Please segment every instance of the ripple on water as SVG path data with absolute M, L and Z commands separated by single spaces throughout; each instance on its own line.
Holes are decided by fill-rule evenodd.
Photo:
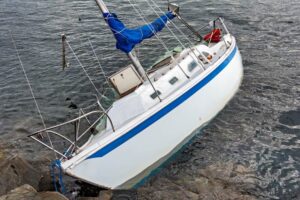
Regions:
M 299 57 L 300 35 L 298 30 L 300 23 L 300 4 L 296 1 L 267 0 L 241 1 L 224 0 L 216 2 L 188 0 L 177 2 L 182 5 L 181 13 L 192 25 L 199 26 L 218 16 L 224 17 L 231 32 L 236 36 L 243 58 L 245 70 L 244 80 L 239 92 L 226 108 L 170 163 L 164 167 L 162 171 L 145 185 L 143 189 L 162 194 L 167 193 L 170 198 L 185 192 L 193 197 L 190 190 L 207 180 L 199 171 L 204 169 L 219 170 L 232 169 L 233 174 L 236 173 L 234 168 L 228 166 L 241 165 L 250 170 L 253 182 L 248 182 L 248 176 L 239 177 L 238 190 L 262 199 L 299 199 L 300 164 L 300 123 Z M 38 159 L 39 155 L 34 155 L 42 148 L 23 136 L 42 127 L 33 103 L 9 37 L 8 29 L 12 30 L 23 62 L 36 95 L 47 125 L 52 125 L 75 116 L 77 110 L 69 109 L 65 99 L 69 98 L 81 108 L 93 103 L 95 91 L 72 55 L 68 51 L 68 61 L 71 67 L 62 72 L 61 67 L 61 54 L 60 34 L 66 33 L 74 49 L 91 77 L 95 82 L 97 88 L 101 89 L 104 81 L 100 68 L 97 66 L 89 47 L 88 39 L 91 40 L 107 76 L 128 63 L 126 56 L 114 49 L 115 45 L 114 39 L 99 16 L 99 12 L 93 1 L 80 0 L 68 1 L 54 0 L 50 1 L 16 0 L 1 0 L 0 5 L 0 123 L 0 143 L 5 143 L 14 152 L 24 152 L 25 157 Z M 127 1 L 114 1 L 108 1 L 108 6 L 118 14 L 131 27 L 143 22 L 136 13 L 127 11 L 132 9 Z M 157 40 L 152 39 L 137 48 L 145 66 L 149 66 L 160 55 L 165 52 Z M 144 1 L 136 1 L 137 5 L 143 10 L 149 20 L 155 17 Z M 166 40 L 168 47 L 173 48 L 179 44 L 173 40 Z M 158 34 L 163 38 L 167 38 L 169 34 L 168 30 Z M 157 1 L 163 10 L 166 6 L 166 1 Z M 230 187 L 237 182 L 227 182 Z M 176 19 L 178 26 L 184 28 Z M 219 177 L 209 176 L 213 179 Z M 114 94 L 109 93 L 110 98 Z

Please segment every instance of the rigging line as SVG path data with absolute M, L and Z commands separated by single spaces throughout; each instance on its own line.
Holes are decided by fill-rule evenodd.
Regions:
M 193 59 L 192 60 L 196 61 L 200 67 L 201 67 L 203 71 L 205 71 L 204 64 L 201 60 L 199 60 L 197 55 L 195 53 L 193 49 L 189 46 L 188 49 L 190 49 L 191 53 L 195 56 L 195 58 L 189 54 L 187 55 L 189 56 Z M 173 36 L 180 44 L 185 50 L 186 48 L 185 46 L 181 41 L 171 29 L 167 23 L 166 25 L 167 29 L 170 31 Z M 157 16 L 160 16 L 155 10 L 151 4 L 146 0 L 147 3 L 151 8 Z M 196 47 L 195 50 L 200 54 L 201 54 Z M 166 14 L 164 13 L 163 13 L 164 15 Z M 174 24 L 172 21 L 171 22 Z
M 203 70 L 205 70 L 204 65 L 197 57 L 197 56 L 194 51 L 193 51 L 191 47 L 187 47 L 191 50 L 192 53 L 196 58 L 197 59 L 193 58 L 190 54 L 188 55 L 192 57 L 191 58 L 199 64 Z M 167 23 L 166 26 L 169 31 L 170 31 L 173 36 L 180 44 L 184 49 L 186 48 L 184 44 L 181 41 L 171 29 Z M 147 3 L 156 14 L 158 16 L 160 16 L 155 10 L 153 6 L 147 1 L 149 0 L 145 0 Z M 197 47 L 195 50 L 200 54 L 202 54 L 198 51 Z M 176 26 L 174 22 L 171 21 L 172 25 L 173 23 L 175 27 Z M 164 13 L 163 13 L 164 15 L 166 14 Z
M 46 130 L 46 125 L 40 109 L 36 99 L 31 85 L 25 69 L 23 65 L 22 61 L 20 57 L 19 52 L 16 45 L 15 41 L 12 34 L 11 30 L 9 30 L 12 41 L 13 44 L 16 51 L 17 56 L 19 60 L 20 65 L 22 69 L 23 73 L 25 77 L 29 88 L 35 104 L 39 115 L 41 119 L 43 125 Z M 54 149 L 52 141 L 48 133 L 47 134 L 47 135 L 51 148 Z M 57 155 L 55 151 L 55 156 L 57 159 Z
M 96 59 L 103 75 L 105 79 L 107 84 L 109 85 L 109 82 L 105 72 L 103 68 L 97 55 L 96 54 L 96 53 L 92 44 L 92 43 L 88 37 L 88 39 L 89 43 L 94 55 L 94 56 Z
M 138 8 L 129 0 L 127 0 L 139 15 L 144 22 L 144 23 L 148 24 L 150 23 L 146 20 L 145 16 L 141 14 L 143 12 Z M 165 49 L 165 50 L 170 51 L 169 49 L 165 43 L 157 34 L 156 32 L 155 34 L 154 28 L 149 25 L 148 26 L 153 32 L 156 38 L 158 39 Z
M 136 12 L 137 12 L 144 21 L 145 23 L 149 23 L 146 19 L 144 14 L 143 17 L 141 13 L 143 13 L 141 9 L 140 8 L 133 5 L 132 4 L 132 3 L 130 4 L 134 7 L 135 7 Z M 172 33 L 172 29 L 171 31 L 168 26 L 168 22 L 165 24 L 168 29 L 177 40 L 178 40 L 182 47 L 185 48 L 184 46 L 181 42 L 176 36 L 176 35 L 173 34 L 175 33 Z M 157 39 L 163 44 L 167 51 L 170 51 L 166 45 L 161 38 L 158 38 L 159 36 L 157 35 Z M 163 20 L 159 17 L 162 17 L 160 16 L 156 13 L 160 20 L 162 21 Z M 171 21 L 173 20 L 169 20 L 167 21 Z M 166 16 L 165 12 L 164 15 Z M 150 25 L 149 27 L 151 28 Z M 131 0 L 127 0 L 129 1 Z
M 180 44 L 185 50 L 186 47 L 185 46 L 181 41 L 171 29 L 168 24 L 167 22 L 166 25 L 167 28 L 173 36 Z M 145 0 L 145 1 L 148 5 L 154 12 L 159 18 L 161 16 L 156 12 L 154 8 L 148 1 L 149 0 Z M 170 19 L 170 23 L 172 22 Z M 164 13 L 163 13 L 164 15 L 166 14 Z
M 99 92 L 93 81 L 89 75 L 88 74 L 85 68 L 80 61 L 75 52 L 68 41 L 67 39 L 66 42 L 68 45 L 68 46 L 72 52 L 75 58 L 84 71 L 89 80 L 98 94 L 101 98 L 107 98 Z
M 93 52 L 94 56 L 96 59 L 101 70 L 101 72 L 103 75 L 107 84 L 109 85 L 109 82 L 105 72 L 103 69 L 98 57 L 95 52 L 94 48 L 88 36 L 87 37 L 87 38 L 89 42 L 89 44 Z M 98 94 L 100 93 L 101 99 L 100 97 L 100 101 L 102 98 L 110 99 L 109 98 L 105 96 L 105 93 L 101 94 L 95 86 L 90 78 L 89 78 L 92 83 L 94 86 Z M 80 33 L 82 34 L 78 33 L 82 36 L 80 37 L 79 37 L 81 45 L 81 47 L 83 43 L 81 39 L 84 34 Z M 89 76 L 85 70 L 83 71 L 85 71 L 87 76 L 89 77 Z M 82 65 L 83 69 L 85 68 Z M 80 61 L 79 64 L 81 64 Z M 69 43 L 68 45 L 70 46 Z M 78 60 L 79 62 L 79 59 Z
M 140 13 L 142 13 L 140 9 L 140 12 L 137 7 L 136 9 L 136 6 L 133 4 L 132 3 L 130 0 L 127 0 L 135 10 L 140 16 L 143 21 L 147 24 L 150 22 L 147 22 L 146 18 Z M 153 27 L 152 27 L 149 25 L 148 25 L 151 30 L 152 28 L 152 32 L 153 31 L 155 36 L 161 43 L 165 49 L 166 51 L 170 52 L 170 51 L 166 45 L 163 41 L 154 31 Z M 175 59 L 172 54 L 171 56 L 172 60 L 176 62 L 177 63 L 179 68 L 186 77 L 188 79 L 190 78 L 183 69 L 180 65 L 181 64 L 177 61 Z
M 193 45 L 192 41 L 186 36 L 187 35 L 183 33 L 175 23 L 171 20 L 170 23 L 173 24 L 173 25 L 180 33 L 182 35 L 186 38 L 191 45 Z M 200 52 L 196 47 L 195 49 L 204 59 L 206 61 L 209 63 L 211 62 L 205 57 L 207 56 L 204 56 L 202 52 Z M 181 43 L 181 41 L 179 39 L 169 27 L 167 23 L 167 27 L 169 30 L 177 40 Z M 150 0 L 155 6 L 158 10 L 160 10 L 165 16 L 165 14 L 156 3 L 152 0 Z M 158 17 L 159 15 L 155 10 L 151 4 L 146 0 L 147 3 L 156 14 Z M 203 62 L 197 59 L 197 62 L 201 65 L 202 65 L 203 70 L 204 70 L 204 66 Z M 189 45 L 189 48 L 192 52 L 196 58 L 197 58 L 197 57 L 194 52 Z
M 186 34 L 172 21 L 169 22 L 180 32 L 181 36 L 182 35 L 186 38 L 191 45 L 193 45 L 193 44 L 192 42 Z M 159 11 L 165 15 L 164 11 L 154 2 L 156 1 L 150 0 Z M 151 4 L 150 6 L 152 7 Z

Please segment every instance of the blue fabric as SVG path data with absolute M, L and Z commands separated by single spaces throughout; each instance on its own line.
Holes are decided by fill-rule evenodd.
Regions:
M 135 45 L 140 43 L 145 39 L 150 38 L 156 33 L 162 30 L 165 26 L 168 20 L 172 20 L 175 16 L 171 12 L 167 12 L 166 14 L 157 19 L 151 23 L 143 26 L 132 29 L 128 29 L 118 18 L 115 13 L 104 13 L 103 15 L 108 24 L 113 32 L 115 37 L 117 41 L 116 48 L 121 50 L 126 53 L 129 53 L 135 46 Z

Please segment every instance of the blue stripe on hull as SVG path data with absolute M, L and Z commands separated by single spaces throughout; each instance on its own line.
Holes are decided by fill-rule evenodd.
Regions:
M 178 98 L 159 111 L 131 130 L 96 152 L 86 159 L 90 159 L 104 156 L 110 152 L 117 148 L 130 139 L 141 132 L 148 127 L 170 112 L 189 98 L 199 90 L 202 88 L 207 84 L 215 77 L 228 65 L 235 55 L 237 51 L 237 47 L 235 47 L 231 54 L 212 72 L 202 80 L 193 87 Z

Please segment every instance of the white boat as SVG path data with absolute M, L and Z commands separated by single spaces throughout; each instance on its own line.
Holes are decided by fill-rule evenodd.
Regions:
M 125 189 L 134 187 L 171 156 L 175 152 L 194 136 L 196 130 L 208 124 L 226 105 L 239 89 L 243 75 L 242 59 L 235 40 L 234 36 L 230 34 L 222 19 L 213 20 L 214 25 L 218 24 L 224 31 L 217 41 L 211 42 L 214 32 L 209 35 L 210 39 L 206 42 L 198 42 L 193 46 L 173 53 L 155 65 L 152 69 L 145 73 L 132 51 L 127 52 L 133 64 L 123 69 L 110 77 L 110 81 L 120 96 L 107 111 L 100 110 L 81 115 L 77 118 L 61 125 L 77 122 L 91 115 L 101 113 L 102 115 L 94 121 L 88 129 L 81 134 L 76 131 L 76 136 L 74 141 L 55 131 L 60 125 L 41 130 L 30 136 L 61 156 L 61 167 L 66 174 L 80 179 L 86 182 L 100 187 L 112 189 Z M 69 142 L 71 146 L 66 150 L 61 152 L 50 145 L 39 139 L 37 135 L 46 133 L 56 135 Z M 108 23 L 112 29 L 109 19 L 116 20 L 110 13 L 102 0 L 96 0 Z M 95 126 L 98 133 L 92 135 L 79 147 L 79 141 Z M 178 12 L 178 7 L 174 4 L 170 4 L 170 13 L 182 20 Z M 186 24 L 194 33 L 196 31 Z M 99 102 L 99 108 L 103 108 Z M 219 30 L 214 27 L 214 31 Z

